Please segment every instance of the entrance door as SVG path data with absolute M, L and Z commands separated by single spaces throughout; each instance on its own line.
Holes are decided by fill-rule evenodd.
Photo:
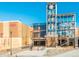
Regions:
M 39 44 L 39 42 L 38 41 L 34 41 L 34 46 L 38 46 Z
M 34 41 L 34 46 L 45 46 L 45 41 Z
M 67 41 L 63 39 L 61 42 L 62 47 L 63 46 L 67 46 Z
M 45 46 L 45 41 L 40 41 L 40 45 L 43 46 Z

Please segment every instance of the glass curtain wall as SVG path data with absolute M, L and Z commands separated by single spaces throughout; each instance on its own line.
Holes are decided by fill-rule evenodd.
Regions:
M 70 39 L 74 39 L 75 37 L 75 18 L 74 14 L 66 14 L 68 15 L 62 14 L 64 15 L 58 15 L 57 18 L 57 25 L 58 31 L 57 29 L 58 37 L 68 37 Z

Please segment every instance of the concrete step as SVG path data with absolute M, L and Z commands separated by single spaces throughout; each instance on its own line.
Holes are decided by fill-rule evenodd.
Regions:
M 54 55 L 65 53 L 65 52 L 73 50 L 73 48 L 51 48 L 53 49 L 48 49 L 46 54 L 44 55 L 47 56 L 56 56 Z

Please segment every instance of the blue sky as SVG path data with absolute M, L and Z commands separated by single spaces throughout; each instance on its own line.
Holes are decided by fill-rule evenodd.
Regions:
M 38 3 L 40 2 L 36 3 L 31 2 L 29 3 L 8 3 L 4 2 L 6 3 L 0 3 L 0 19 L 1 21 L 5 20 L 3 21 L 8 20 L 19 20 L 25 24 L 30 25 L 32 25 L 32 23 L 41 22 L 45 22 L 46 15 L 45 12 L 46 14 L 45 9 L 46 3 Z
M 16 1 L 16 3 L 14 2 L 8 3 L 10 2 L 5 3 L 7 2 L 3 3 L 5 2 L 0 2 L 0 21 L 1 21 L 5 20 L 3 21 L 8 20 L 19 20 L 23 23 L 28 25 L 32 25 L 32 23 L 34 23 L 45 22 L 46 20 L 46 2 L 21 2 L 17 3 Z M 77 18 L 77 27 L 79 27 L 79 18 L 78 20 L 79 14 L 79 3 L 75 2 L 70 3 L 66 2 L 65 3 L 61 2 L 57 2 L 58 8 L 57 6 L 58 12 L 59 13 L 73 13 L 71 12 L 76 13 L 77 17 L 76 20 Z

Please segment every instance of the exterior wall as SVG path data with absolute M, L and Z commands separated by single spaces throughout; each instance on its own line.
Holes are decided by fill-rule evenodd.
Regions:
M 1 33 L 0 40 L 1 38 L 0 43 L 0 47 L 1 49 L 0 50 L 10 49 L 12 44 L 12 48 L 18 48 L 22 47 L 22 32 L 21 34 L 22 30 L 21 31 L 22 28 L 21 23 L 18 21 L 2 21 L 4 22 L 0 22 L 0 31 Z
M 75 47 L 78 48 L 79 46 L 79 28 L 76 27 L 75 32 Z
M 0 49 L 4 49 L 3 46 L 4 46 L 3 39 L 3 23 L 0 22 Z
M 19 24 L 18 22 L 10 22 L 9 25 L 9 32 L 10 36 L 8 37 L 19 37 L 19 27 L 20 29 Z
M 48 4 L 47 2 L 46 11 L 46 18 L 47 16 L 46 25 L 46 41 L 47 41 L 51 40 L 51 36 L 53 38 L 55 37 L 55 41 L 56 45 L 58 42 L 57 41 L 57 36 L 59 40 L 63 40 L 63 38 L 59 39 L 59 37 L 66 37 L 67 38 L 65 42 L 65 43 L 70 41 L 68 40 L 71 39 L 73 39 L 73 43 L 74 46 L 75 34 L 75 26 L 76 22 L 75 18 L 76 18 L 75 14 L 70 13 L 66 14 L 57 14 L 57 4 L 53 2 L 49 2 Z M 47 43 L 47 44 L 51 44 L 49 43 L 51 42 Z M 50 38 L 49 40 L 47 39 Z M 72 40 L 69 40 L 71 41 L 72 41 Z M 64 38 L 64 40 L 65 40 L 65 39 Z M 53 44 L 53 43 L 52 42 L 52 44 Z M 52 39 L 52 40 L 53 40 L 53 39 Z
M 64 44 L 62 41 L 63 40 L 66 42 L 64 43 L 69 43 L 67 44 L 68 46 L 70 41 L 71 42 L 72 42 L 74 46 L 75 34 L 75 14 L 58 14 L 57 17 L 57 24 L 56 21 L 54 22 L 58 25 L 55 27 L 57 27 L 54 32 L 55 32 L 54 35 L 53 36 L 51 35 L 47 36 L 47 39 L 49 37 L 53 37 L 54 38 L 55 36 L 55 41 L 57 45 L 57 43 L 60 44 L 56 41 L 58 40 L 59 42 L 59 39 L 62 43 L 61 44 L 61 45 Z M 55 33 L 56 33 L 58 37 L 57 39 Z M 52 15 L 52 17 L 55 17 L 55 15 Z M 74 40 L 69 40 L 69 39 L 73 39 Z M 51 31 L 50 33 L 52 33 Z M 48 34 L 49 34 L 49 33 L 48 32 Z M 48 39 L 47 40 L 48 42 Z M 50 38 L 50 40 L 51 40 L 51 39 Z M 50 43 L 50 42 L 49 41 L 49 43 Z M 53 43 L 52 42 L 52 44 L 53 44 Z
M 46 40 L 46 46 L 49 47 L 55 47 L 55 38 L 53 37 L 47 37 Z
M 0 37 L 3 37 L 3 23 L 0 23 Z
M 22 35 L 23 40 L 22 41 L 23 47 L 25 47 L 30 46 L 30 45 L 32 42 L 32 34 L 33 30 L 32 27 L 29 27 L 23 24 L 22 25 L 22 33 L 23 37 Z
M 75 33 L 75 37 L 79 37 L 79 28 L 76 28 Z
M 10 44 L 9 31 L 9 23 L 7 22 L 3 22 L 3 26 L 4 24 L 3 29 L 3 37 L 4 49 L 9 49 L 10 48 Z
M 23 38 L 22 42 L 23 46 L 26 46 L 27 44 L 27 38 L 26 40 L 27 36 L 27 25 L 26 27 L 23 23 L 22 26 L 22 38 Z
M 23 23 L 17 22 L 10 22 L 9 25 L 10 29 L 9 27 L 9 37 L 11 38 L 12 36 L 12 44 L 13 48 L 15 48 L 20 47 L 18 48 L 22 47 L 22 25 L 21 24 Z
M 24 25 L 19 21 L 4 21 L 0 22 L 0 50 L 4 50 L 9 49 L 12 47 L 13 48 L 20 48 L 24 46 L 24 45 L 28 45 L 31 44 L 32 40 L 31 42 L 32 31 L 31 27 L 27 26 L 28 25 Z M 22 28 L 22 26 L 23 26 L 23 27 Z M 23 44 L 23 42 L 24 42 L 24 43 Z

